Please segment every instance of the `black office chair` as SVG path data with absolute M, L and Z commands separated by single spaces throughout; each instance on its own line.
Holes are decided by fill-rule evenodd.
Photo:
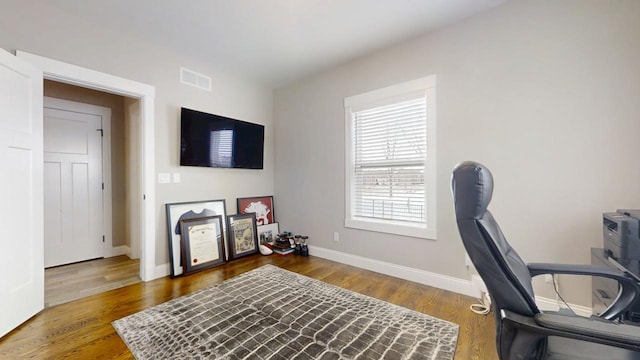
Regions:
M 495 316 L 497 349 L 500 359 L 640 359 L 640 327 L 620 323 L 617 319 L 640 295 L 640 285 L 619 270 L 586 265 L 538 264 L 525 264 L 508 243 L 492 215 L 487 209 L 493 190 L 493 177 L 487 168 L 475 162 L 464 162 L 455 167 L 452 178 L 452 188 L 458 228 L 466 250 L 489 292 Z M 531 278 L 541 274 L 562 274 L 600 276 L 617 280 L 620 286 L 617 300 L 598 317 L 585 318 L 572 314 L 541 312 L 535 304 Z

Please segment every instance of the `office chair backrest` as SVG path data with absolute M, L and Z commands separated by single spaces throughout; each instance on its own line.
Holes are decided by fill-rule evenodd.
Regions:
M 498 316 L 500 309 L 507 309 L 523 315 L 531 316 L 539 312 L 535 303 L 529 270 L 523 261 L 507 242 L 500 228 L 487 208 L 492 196 L 493 188 L 493 177 L 489 170 L 481 164 L 473 162 L 463 162 L 455 167 L 452 177 L 452 188 L 457 224 L 464 246 L 476 269 L 486 285 Z M 495 325 L 500 326 L 499 321 Z

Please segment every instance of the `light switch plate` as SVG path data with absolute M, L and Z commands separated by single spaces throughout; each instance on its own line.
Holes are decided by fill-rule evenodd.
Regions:
M 170 183 L 171 181 L 171 174 L 169 173 L 158 173 L 158 182 L 159 184 L 163 184 Z
M 174 173 L 172 174 L 173 178 L 173 183 L 180 183 L 181 181 L 181 174 L 179 173 Z

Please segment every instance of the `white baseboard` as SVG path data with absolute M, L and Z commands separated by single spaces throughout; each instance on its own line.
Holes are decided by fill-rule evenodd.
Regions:
M 125 245 L 121 245 L 123 246 L 119 246 L 110 248 L 106 248 L 105 251 L 104 257 L 106 258 L 118 256 L 122 255 L 126 255 L 130 257 L 131 251 L 130 252 L 130 247 Z
M 309 251 L 312 256 L 316 256 L 349 265 L 396 277 L 434 287 L 470 296 L 475 297 L 479 294 L 471 281 L 421 270 L 378 260 L 372 259 L 350 254 L 315 246 L 309 245 Z
M 315 246 L 309 244 L 309 250 L 311 255 L 349 265 L 395 277 L 477 298 L 479 298 L 481 291 L 486 291 L 486 287 L 481 278 L 477 275 L 472 275 L 472 280 L 467 280 L 417 269 L 382 261 L 363 257 L 333 250 Z M 535 299 L 540 310 L 555 311 L 559 311 L 559 306 L 556 300 L 544 297 L 536 296 Z M 155 266 L 155 274 L 154 279 L 164 277 L 170 275 L 170 263 Z M 592 308 L 573 304 L 568 305 L 579 315 L 589 317 L 592 313 Z
M 170 265 L 171 264 L 167 263 L 166 264 L 158 265 L 155 267 L 154 274 L 154 279 L 156 279 L 170 275 Z
M 466 280 L 386 262 L 345 253 L 320 247 L 309 245 L 311 255 L 384 274 L 442 289 L 477 298 L 479 298 L 481 291 L 487 292 L 484 282 L 478 275 L 473 275 L 471 280 Z M 536 303 L 541 310 L 558 311 L 559 307 L 558 303 L 553 299 L 535 296 Z M 592 313 L 592 308 L 573 304 L 568 305 L 579 315 L 589 317 Z

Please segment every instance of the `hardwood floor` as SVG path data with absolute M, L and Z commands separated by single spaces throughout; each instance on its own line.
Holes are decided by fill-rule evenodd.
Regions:
M 265 264 L 272 264 L 335 285 L 459 324 L 460 330 L 455 359 L 496 359 L 493 319 L 492 315 L 484 316 L 473 314 L 467 307 L 476 300 L 465 296 L 311 256 L 305 258 L 297 256 L 282 257 L 253 255 L 207 271 L 176 279 L 164 278 L 145 283 L 139 283 L 101 293 L 46 309 L 0 340 L 0 359 L 20 359 L 25 358 L 48 359 L 134 359 L 111 325 L 112 321 L 166 301 L 223 281 L 227 279 Z
M 87 261 L 45 269 L 45 307 L 50 307 L 92 295 L 140 282 L 139 271 L 140 263 L 139 259 L 131 260 L 126 255 Z

